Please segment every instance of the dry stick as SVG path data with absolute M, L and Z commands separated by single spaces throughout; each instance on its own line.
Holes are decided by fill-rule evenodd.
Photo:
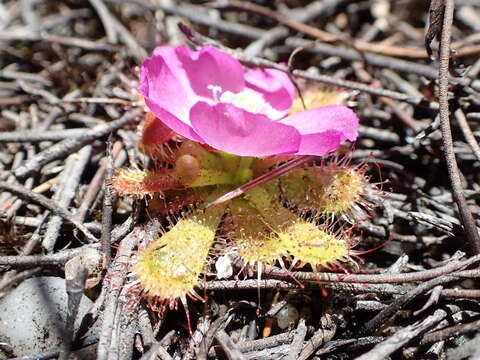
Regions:
M 40 132 L 37 130 L 15 131 L 13 132 L 0 132 L 0 143 L 23 142 L 27 142 L 31 143 L 47 141 L 60 141 L 69 138 L 81 136 L 85 133 L 86 129 L 68 129 L 60 130 L 44 131 Z
M 58 202 L 62 207 L 68 208 L 73 198 L 80 183 L 81 176 L 90 158 L 92 151 L 92 146 L 88 145 L 81 149 L 78 153 L 73 154 L 68 157 L 65 163 L 65 167 L 63 171 L 59 185 L 54 195 L 54 200 Z M 54 215 L 49 220 L 42 243 L 42 247 L 48 252 L 53 252 L 63 221 L 62 216 Z
M 260 283 L 253 278 L 248 280 L 235 280 L 213 281 L 197 284 L 196 289 L 199 292 L 203 290 L 214 291 L 237 291 L 263 289 L 280 289 L 289 290 L 302 288 L 297 284 L 292 282 L 269 279 L 263 279 Z M 338 282 L 323 282 L 320 287 L 330 290 L 359 294 L 368 293 L 374 293 L 382 295 L 404 295 L 411 288 L 403 285 L 393 285 L 388 283 L 370 284 L 366 287 L 365 284 L 346 283 L 339 280 Z M 455 289 L 443 289 L 440 295 L 444 298 L 459 298 L 480 299 L 480 289 L 467 289 L 463 290 Z M 303 288 L 315 287 L 317 283 L 306 283 Z
M 42 225 L 49 213 L 48 211 L 45 211 L 40 220 L 38 226 L 30 237 L 30 238 L 25 244 L 22 249 L 19 253 L 19 255 L 30 255 L 36 248 L 40 241 L 41 236 L 40 232 Z M 18 275 L 16 270 L 9 270 L 11 271 L 4 272 L 0 278 L 0 292 L 12 284 L 16 284 L 12 280 Z
M 67 360 L 72 350 L 75 328 L 74 330 L 74 324 L 77 317 L 81 300 L 84 295 L 86 281 L 89 274 L 89 270 L 85 263 L 84 263 L 79 255 L 68 262 L 65 266 L 65 273 L 66 291 L 68 296 L 67 307 L 67 316 L 65 321 L 65 325 L 63 337 L 63 342 L 60 355 L 59 360 Z
M 219 8 L 232 7 L 251 12 L 257 13 L 263 16 L 271 18 L 278 22 L 287 26 L 294 30 L 325 42 L 332 42 L 342 40 L 341 38 L 328 32 L 321 30 L 316 27 L 303 23 L 292 18 L 285 16 L 266 7 L 248 2 L 235 0 L 220 0 L 206 4 L 212 7 Z M 352 45 L 358 50 L 378 53 L 393 56 L 417 58 L 428 58 L 427 50 L 421 48 L 408 46 L 393 46 L 380 43 L 371 43 L 359 40 L 355 40 Z M 480 46 L 474 45 L 458 50 L 458 56 L 466 56 L 480 52 Z
M 261 339 L 244 341 L 237 343 L 237 345 L 241 352 L 245 353 L 262 350 L 263 349 L 276 347 L 283 344 L 288 344 L 292 342 L 295 336 L 296 330 L 285 332 L 280 334 Z
M 396 299 L 393 303 L 379 313 L 359 329 L 358 333 L 362 335 L 368 334 L 373 332 L 377 329 L 389 318 L 415 298 L 423 294 L 437 286 L 443 284 L 462 279 L 466 276 L 479 277 L 480 275 L 479 270 L 468 270 L 466 271 L 458 272 L 441 276 L 428 281 L 421 284 L 406 294 Z
M 26 228 L 37 228 L 41 225 L 43 221 L 42 219 L 37 217 L 32 217 L 16 216 L 12 219 L 13 223 L 13 224 Z M 85 222 L 84 224 L 87 229 L 94 233 L 100 233 L 101 231 L 101 226 L 99 222 L 93 221 L 91 222 Z
M 23 281 L 29 278 L 36 276 L 44 271 L 44 267 L 37 267 L 19 272 L 14 270 L 11 276 L 7 278 L 3 278 L 0 282 L 0 297 L 3 297 L 4 292 L 8 291 L 12 287 L 19 284 Z
M 116 226 L 113 230 L 111 236 L 111 244 L 117 242 L 121 240 L 133 230 L 136 224 L 138 224 L 138 220 L 140 216 L 142 207 L 136 201 L 134 204 L 133 210 L 129 217 L 121 224 Z
M 449 67 L 450 51 L 451 31 L 453 19 L 454 5 L 454 0 L 446 0 L 441 39 L 439 75 L 439 106 L 440 124 L 442 135 L 443 146 L 454 199 L 459 209 L 460 218 L 465 230 L 470 250 L 474 254 L 480 254 L 480 237 L 476 227 L 475 221 L 467 205 L 463 191 L 458 167 L 456 162 L 450 125 L 448 96 L 449 78 Z
M 109 43 L 116 44 L 118 39 L 115 23 L 112 22 L 110 13 L 107 7 L 102 0 L 88 0 L 94 8 L 98 15 L 104 27 L 107 38 Z
M 311 74 L 302 70 L 294 70 L 292 74 L 299 77 L 341 87 L 368 93 L 376 96 L 387 97 L 397 100 L 407 102 L 414 105 L 419 105 L 423 103 L 431 109 L 436 109 L 438 104 L 426 101 L 424 98 L 411 97 L 408 95 L 394 91 L 367 85 L 358 82 L 339 79 L 327 75 Z M 285 71 L 287 69 L 279 69 Z
M 298 357 L 303 347 L 303 344 L 307 333 L 307 329 L 304 318 L 301 318 L 298 324 L 294 338 L 291 345 L 291 352 L 286 356 L 286 360 L 294 360 L 298 359 Z
M 285 40 L 285 45 L 294 48 L 311 44 L 316 44 L 312 47 L 306 48 L 306 51 L 324 55 L 337 56 L 343 59 L 351 61 L 363 60 L 370 65 L 386 69 L 390 69 L 399 72 L 409 74 L 414 74 L 425 77 L 429 79 L 436 79 L 438 76 L 438 72 L 435 67 L 427 65 L 381 55 L 366 53 L 361 57 L 358 51 L 341 46 L 337 46 L 323 43 L 315 43 L 311 41 L 294 37 L 290 37 Z M 452 83 L 459 84 L 463 86 L 470 86 L 476 90 L 480 90 L 480 81 L 475 79 L 471 79 L 452 77 L 450 79 Z
M 362 54 L 369 64 L 385 68 L 390 68 L 397 71 L 425 76 L 432 79 L 436 78 L 437 74 L 435 68 L 430 66 L 400 59 L 378 55 L 371 53 Z M 358 60 L 360 57 L 358 51 L 344 47 L 317 43 L 314 48 L 309 50 L 312 51 L 334 56 L 338 56 L 344 59 L 351 60 Z M 294 47 L 294 48 L 308 44 L 312 44 L 314 42 L 294 37 L 286 39 L 285 45 Z M 260 39 L 264 36 L 271 34 L 279 39 L 284 36 L 284 32 L 275 32 L 276 29 L 283 30 L 287 30 L 281 26 L 257 35 L 253 34 L 253 38 Z M 244 53 L 248 56 L 256 55 L 258 52 L 258 46 L 253 45 L 258 42 L 256 41 L 251 44 L 253 46 L 249 52 L 250 45 Z M 312 4 L 312 9 L 308 8 L 313 15 L 317 11 L 323 11 L 323 9 L 319 9 Z M 476 88 L 480 88 L 480 82 L 476 80 L 472 86 Z M 464 85 L 468 85 L 466 81 L 464 84 L 462 79 L 455 79 Z M 185 14 L 184 16 L 195 22 L 198 22 Z M 335 0 L 329 0 L 333 3 L 330 6 L 335 6 Z M 275 41 L 275 38 L 268 40 Z M 292 15 L 293 19 L 296 16 Z M 343 0 L 337 0 L 341 2 Z M 329 6 L 329 4 L 324 5 Z
M 467 142 L 468 143 L 477 159 L 480 161 L 480 147 L 469 125 L 465 115 L 461 108 L 460 108 L 455 111 L 454 115 Z
M 11 206 L 15 200 L 15 197 L 8 193 L 4 192 L 0 192 L 0 211 L 7 211 Z M 12 172 L 18 168 L 25 159 L 25 152 L 21 151 L 23 152 L 18 152 L 14 155 L 11 167 L 10 172 Z M 15 183 L 16 179 L 14 175 L 10 173 L 8 177 L 4 180 L 9 183 Z
M 471 81 L 474 81 L 477 77 L 480 71 L 480 56 L 476 61 L 470 68 L 465 75 L 467 77 L 471 79 Z
M 219 1 L 215 1 L 211 3 L 207 3 L 206 5 L 216 8 L 232 7 L 256 13 L 273 19 L 279 23 L 283 24 L 297 31 L 305 33 L 321 40 L 329 42 L 338 40 L 338 37 L 322 30 L 302 23 L 294 20 L 290 17 L 282 15 L 266 7 L 248 2 L 232 0 L 221 0 Z
M 71 223 L 81 231 L 85 236 L 89 242 L 96 242 L 98 241 L 83 224 L 77 221 L 76 219 L 68 210 L 61 206 L 56 202 L 40 194 L 35 193 L 28 189 L 20 185 L 10 184 L 6 182 L 0 181 L 0 188 L 13 194 L 19 197 L 36 203 L 44 207 L 49 210 L 53 213 L 60 216 Z
M 61 12 L 55 13 L 41 18 L 40 27 L 41 31 L 47 31 L 58 27 L 64 25 L 73 20 L 77 21 L 82 18 L 86 18 L 90 19 L 92 15 L 92 11 L 90 9 L 86 8 L 75 10 L 66 8 L 61 10 Z M 27 31 L 29 29 L 26 27 Z
M 205 290 L 212 291 L 236 291 L 260 289 L 282 289 L 287 290 L 294 289 L 298 289 L 301 287 L 297 284 L 285 281 L 277 280 L 267 280 L 263 279 L 259 281 L 256 279 L 250 279 L 248 280 L 226 280 L 216 281 L 200 282 L 195 286 L 196 290 L 201 291 Z
M 57 43 L 67 46 L 77 47 L 92 51 L 101 51 L 118 52 L 119 48 L 114 46 L 109 45 L 101 41 L 93 41 L 81 38 L 71 37 L 49 34 L 41 32 L 41 33 L 29 31 L 4 31 L 0 32 L 0 40 L 9 41 L 34 41 L 32 42 L 43 41 Z
M 465 334 L 471 332 L 480 330 L 480 319 L 469 323 L 456 325 L 436 331 L 429 333 L 424 335 L 419 345 L 425 345 L 431 343 L 433 343 L 447 339 L 454 336 L 457 337 L 462 334 Z
M 343 3 L 347 2 L 349 0 L 325 0 L 327 1 L 313 2 L 301 9 L 297 8 L 288 12 L 287 16 L 299 22 L 304 23 L 321 16 L 331 16 L 335 9 Z M 264 35 L 248 45 L 245 49 L 245 53 L 250 56 L 255 56 L 260 54 L 262 50 L 275 42 L 280 40 L 285 37 L 287 37 L 290 32 L 288 28 L 282 25 L 279 25 L 267 31 Z
M 7 218 L 11 218 L 14 217 L 17 211 L 23 204 L 21 200 L 14 197 L 10 199 L 11 203 L 12 204 L 7 207 L 6 215 L 7 213 Z M 30 190 L 32 187 L 34 180 L 31 176 L 25 180 L 24 185 L 25 188 Z
M 300 360 L 305 360 L 309 359 L 314 352 L 323 344 L 331 340 L 335 335 L 337 331 L 338 327 L 339 319 L 334 315 L 328 313 L 324 313 L 320 319 L 319 323 L 320 327 L 315 333 L 308 341 L 300 354 L 297 359 Z
M 480 335 L 476 334 L 472 339 L 465 342 L 460 345 L 456 348 L 450 349 L 446 352 L 446 358 L 449 360 L 462 360 L 460 359 L 478 360 L 480 357 Z
M 148 55 L 146 51 L 139 43 L 127 28 L 114 16 L 103 2 L 102 0 L 90 0 L 91 5 L 92 4 L 99 15 L 102 21 L 105 26 L 109 41 L 114 42 L 118 37 L 126 46 L 130 52 L 130 55 L 136 59 L 140 64 Z
M 58 357 L 60 353 L 60 349 L 56 349 L 51 351 L 39 353 L 38 352 L 33 355 L 27 355 L 13 358 L 9 358 L 9 360 L 48 360 L 53 359 Z M 79 343 L 75 345 L 75 349 L 80 349 L 94 344 L 98 342 L 98 338 L 94 335 L 90 335 L 81 339 Z
M 442 309 L 438 309 L 434 313 L 423 320 L 407 326 L 397 332 L 385 341 L 378 344 L 371 350 L 361 356 L 358 357 L 354 360 L 382 360 L 386 358 L 395 351 L 409 343 L 414 338 L 422 334 L 437 324 L 448 315 L 446 311 Z
M 425 353 L 425 358 L 430 359 L 440 359 L 444 357 L 445 347 L 445 341 L 440 341 L 431 345 Z
M 396 101 L 390 98 L 384 97 L 379 97 L 379 100 L 391 108 L 394 114 L 417 134 L 421 129 L 417 123 L 414 118 L 401 108 Z M 371 75 L 365 68 L 365 62 L 362 57 L 362 61 L 353 62 L 354 68 L 358 66 L 361 71 L 357 71 L 357 77 L 362 81 L 376 87 L 381 87 L 381 84 L 379 80 L 375 80 Z
M 460 225 L 441 218 L 439 217 L 417 212 L 408 212 L 408 218 L 412 218 L 415 222 L 432 227 L 433 227 L 448 234 L 452 236 L 459 236 L 463 235 L 463 229 Z
M 371 275 L 363 274 L 353 274 L 347 275 L 340 273 L 289 272 L 273 266 L 265 266 L 265 276 L 282 279 L 291 279 L 292 277 L 300 281 L 329 282 L 340 282 L 347 283 L 368 284 L 391 283 L 398 283 L 415 282 L 428 280 L 457 271 L 476 264 L 480 261 L 480 254 L 463 261 L 453 261 L 444 266 L 428 270 L 409 273 L 391 274 L 375 274 Z
M 480 290 L 478 289 L 459 289 L 453 288 L 455 289 L 443 289 L 441 293 L 441 296 L 447 298 L 463 298 L 476 299 L 480 299 Z
M 199 360 L 206 360 L 208 352 L 213 342 L 215 335 L 218 331 L 222 330 L 226 327 L 227 323 L 226 321 L 228 317 L 225 306 L 221 306 L 219 310 L 219 317 L 214 321 L 210 325 L 201 342 L 198 346 L 196 350 L 196 358 Z
M 41 132 L 42 133 L 47 132 L 47 130 L 55 121 L 57 119 L 64 113 L 64 111 L 61 107 L 57 106 L 53 106 L 49 113 L 44 120 L 37 128 L 37 132 Z M 60 132 L 65 131 L 67 130 L 60 130 Z
M 292 282 L 269 279 L 262 279 L 260 282 L 252 278 L 247 280 L 232 280 L 212 281 L 196 284 L 196 290 L 200 291 L 204 290 L 213 291 L 235 291 L 265 289 L 278 289 L 289 290 L 314 287 L 318 285 L 317 283 L 308 283 L 301 286 L 291 280 Z M 330 283 L 322 283 L 320 287 L 327 289 L 331 289 L 335 291 L 342 291 L 350 293 L 375 293 L 383 295 L 403 295 L 410 289 L 401 285 L 394 285 L 386 283 L 364 285 L 360 284 L 337 282 Z M 454 294 L 448 293 L 454 297 L 462 297 Z M 475 295 L 474 293 L 469 295 Z
M 245 358 L 240 351 L 237 346 L 232 340 L 228 334 L 222 329 L 220 329 L 220 330 L 216 332 L 214 336 L 215 338 L 222 347 L 226 355 L 229 360 L 246 360 L 246 356 Z
M 156 341 L 156 336 L 154 333 L 153 325 L 151 321 L 150 314 L 146 307 L 141 307 L 138 311 L 138 320 L 136 328 L 137 328 L 137 332 L 141 337 L 143 343 L 145 347 L 150 347 L 154 344 L 158 344 L 161 346 L 163 345 Z M 160 329 L 158 328 L 161 327 L 156 325 L 159 323 L 155 324 L 156 329 Z
M 128 301 L 128 297 L 131 290 L 125 287 L 124 287 L 120 293 L 121 305 L 124 305 L 117 312 L 114 328 L 116 332 L 113 337 L 111 346 L 110 359 L 133 359 L 134 344 L 139 312 L 135 309 L 133 307 L 125 306 Z
M 118 308 L 122 306 L 119 302 L 119 297 L 126 280 L 127 274 L 129 270 L 125 263 L 131 257 L 132 251 L 139 240 L 145 233 L 144 228 L 138 228 L 121 242 L 113 264 L 109 268 L 103 284 L 102 294 L 106 294 L 106 300 L 104 306 L 102 323 L 100 327 L 99 342 L 97 352 L 97 360 L 107 360 L 111 349 L 116 317 L 121 310 Z
M 127 112 L 120 119 L 104 124 L 99 125 L 93 129 L 85 131 L 83 136 L 74 138 L 66 139 L 39 153 L 34 156 L 15 171 L 15 176 L 22 178 L 33 172 L 40 170 L 41 167 L 54 160 L 65 156 L 79 149 L 98 138 L 105 136 L 114 131 L 115 131 L 129 123 L 135 121 L 142 111 L 139 109 Z
M 95 174 L 90 182 L 80 205 L 77 210 L 76 215 L 75 215 L 80 222 L 83 222 L 96 198 L 98 193 L 100 190 L 104 181 L 107 168 L 108 157 L 105 157 L 100 160 L 100 164 Z M 113 145 L 112 154 L 113 159 L 116 159 L 122 148 L 122 141 L 118 141 Z
M 0 256 L 0 266 L 23 267 L 30 267 L 52 265 L 62 265 L 64 264 L 73 257 L 82 254 L 88 248 L 98 248 L 98 245 L 85 245 L 79 248 L 64 250 L 55 254 L 35 255 L 27 255 L 5 256 Z
M 379 100 L 385 104 L 390 107 L 393 112 L 403 123 L 409 127 L 416 133 L 420 132 L 421 128 L 412 116 L 411 116 L 399 106 L 397 102 L 390 98 L 384 97 L 379 97 Z
M 44 89 L 35 87 L 32 83 L 22 80 L 18 80 L 17 82 L 20 86 L 23 91 L 29 94 L 42 97 L 47 103 L 54 105 L 59 104 L 60 100 L 59 98 L 54 95 L 50 92 Z
M 411 83 L 406 79 L 402 78 L 398 73 L 391 70 L 387 68 L 381 70 L 382 76 L 392 84 L 396 88 L 403 92 L 408 94 L 413 97 L 422 97 L 422 93 L 418 90 L 417 86 Z
M 245 356 L 249 359 L 283 359 L 285 355 L 286 354 L 290 352 L 291 346 L 290 344 L 282 344 L 284 345 L 279 345 L 272 348 L 262 349 L 253 352 L 245 353 Z M 213 352 L 210 354 L 213 355 Z
M 401 144 L 401 139 L 399 135 L 393 131 L 371 127 L 360 125 L 359 132 L 361 137 L 369 138 L 380 141 L 390 143 L 397 145 Z
M 126 105 L 133 104 L 137 105 L 138 103 L 133 102 L 131 100 L 127 100 L 119 98 L 94 97 L 83 97 L 81 98 L 72 99 L 66 100 L 64 99 L 60 100 L 61 103 L 66 104 L 70 103 L 93 104 L 113 104 Z
M 104 256 L 105 267 L 108 267 L 110 263 L 111 253 L 111 240 L 112 226 L 113 204 L 113 198 L 114 194 L 110 186 L 104 180 L 104 194 L 102 212 L 102 230 L 101 239 L 102 249 Z M 111 136 L 107 143 L 107 159 L 106 178 L 113 178 L 114 168 L 112 150 L 113 146 Z
M 441 290 L 442 292 L 444 286 L 440 285 L 435 287 L 434 287 L 430 293 L 428 299 L 420 309 L 415 311 L 412 313 L 415 317 L 426 311 L 426 310 L 431 308 L 433 305 L 437 304 L 441 295 Z
M 161 10 L 167 13 L 186 18 L 195 23 L 230 33 L 254 39 L 261 37 L 265 32 L 265 30 L 235 22 L 224 21 L 207 15 L 202 6 L 191 5 L 184 2 L 178 5 L 168 5 L 163 2 L 155 2 L 155 4 L 146 0 L 107 0 L 108 2 L 117 3 L 134 3 L 142 7 L 152 10 L 152 11 Z
M 361 294 L 374 293 L 380 295 L 386 296 L 393 295 L 403 295 L 412 287 L 408 286 L 389 284 L 390 283 L 370 284 L 366 287 L 365 284 L 360 284 L 337 282 L 328 282 L 319 284 L 313 283 L 307 285 L 314 286 L 316 285 L 327 290 L 332 290 L 332 292 L 340 292 Z
M 357 350 L 358 348 L 369 347 L 381 342 L 385 339 L 382 337 L 377 337 L 371 336 L 369 337 L 347 339 L 333 340 L 328 342 L 320 349 L 315 352 L 315 355 L 318 356 L 325 355 L 338 350 L 341 349 L 346 353 L 350 350 Z
M 154 343 L 148 351 L 148 352 L 144 353 L 140 359 L 141 360 L 153 360 L 158 358 L 161 360 L 173 360 L 173 359 L 169 354 L 167 351 L 164 346 L 163 346 L 159 343 Z
M 25 80 L 29 81 L 38 82 L 46 86 L 52 86 L 52 81 L 46 78 L 39 74 L 35 73 L 30 73 L 5 69 L 7 70 L 1 70 L 0 73 L 0 77 L 3 78 L 14 80 Z

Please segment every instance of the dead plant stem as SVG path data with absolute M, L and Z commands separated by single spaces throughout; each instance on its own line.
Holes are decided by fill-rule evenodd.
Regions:
M 460 217 L 465 230 L 470 250 L 472 254 L 480 254 L 480 239 L 473 216 L 468 208 L 461 184 L 461 180 L 453 148 L 453 143 L 450 125 L 450 117 L 448 97 L 450 48 L 451 34 L 454 6 L 454 0 L 446 0 L 445 10 L 441 40 L 439 68 L 439 104 L 440 126 L 442 134 L 442 138 L 448 172 L 452 187 L 453 197 L 459 209 Z

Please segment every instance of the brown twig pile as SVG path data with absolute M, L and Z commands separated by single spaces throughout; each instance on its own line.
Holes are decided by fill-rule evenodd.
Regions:
M 70 300 L 76 296 L 75 288 L 96 276 L 88 295 L 96 302 L 90 314 L 97 331 L 85 338 L 74 338 L 71 317 L 65 327 L 70 340 L 60 348 L 21 359 L 67 358 L 76 349 L 96 343 L 97 359 L 438 359 L 480 358 L 480 286 L 480 235 L 480 146 L 480 3 L 475 0 L 410 0 L 234 1 L 119 0 L 59 1 L 6 0 L 0 9 L 0 296 L 31 276 L 50 275 L 66 277 Z M 162 219 L 151 219 L 144 210 L 145 202 L 116 196 L 105 182 L 119 166 L 145 164 L 145 158 L 136 148 L 138 122 L 144 117 L 142 101 L 137 92 L 138 66 L 157 44 L 189 44 L 195 46 L 210 45 L 224 49 L 247 66 L 272 67 L 289 72 L 296 81 L 347 90 L 362 124 L 352 161 L 369 163 L 372 181 L 383 182 L 389 193 L 370 218 L 355 229 L 363 238 L 356 251 L 386 245 L 364 256 L 359 270 L 352 273 L 288 271 L 268 266 L 257 281 L 255 272 L 239 279 L 202 281 L 197 290 L 207 297 L 206 303 L 188 302 L 194 337 L 190 339 L 183 310 L 154 313 L 142 303 L 129 307 L 129 261 L 141 238 L 156 236 Z M 286 309 L 295 314 L 287 328 L 271 321 Z M 95 251 L 104 262 L 87 261 L 86 252 Z

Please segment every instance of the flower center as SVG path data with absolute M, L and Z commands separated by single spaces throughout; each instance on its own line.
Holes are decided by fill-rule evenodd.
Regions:
M 224 92 L 220 86 L 210 85 L 207 87 L 212 91 L 213 99 L 217 102 L 226 103 L 231 104 L 246 111 L 256 114 L 260 113 L 272 118 L 275 118 L 276 112 L 268 102 L 267 103 L 261 94 L 253 90 L 246 88 L 240 92 L 236 93 L 228 90 Z
M 238 93 L 234 93 L 230 91 L 226 91 L 221 94 L 220 98 L 220 102 L 227 103 L 234 105 L 242 109 L 250 112 L 255 114 L 260 113 L 268 113 L 271 107 L 263 98 L 260 94 L 256 92 L 249 89 L 246 89 Z

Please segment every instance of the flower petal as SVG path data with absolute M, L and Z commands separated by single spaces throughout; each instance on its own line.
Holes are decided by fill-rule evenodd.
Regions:
M 295 94 L 295 87 L 287 74 L 281 71 L 274 69 L 252 69 L 245 73 L 245 80 L 248 87 L 262 94 L 266 102 L 268 102 L 273 108 L 279 112 L 279 116 L 275 119 L 278 119 L 286 115 L 290 109 L 293 103 Z
M 199 142 L 204 142 L 202 138 L 197 134 L 190 125 L 183 122 L 153 102 L 149 101 L 149 99 L 145 98 L 145 101 L 151 112 L 154 113 L 158 121 L 160 121 L 165 125 L 176 132 L 176 133 L 194 141 Z
M 198 101 L 198 98 L 191 88 L 189 80 L 184 71 L 180 62 L 176 56 L 174 48 L 166 46 L 158 47 L 154 50 L 154 56 L 144 60 L 141 69 L 141 78 L 139 90 L 145 97 L 149 97 L 153 101 L 157 101 L 161 107 L 165 106 L 165 109 L 183 120 L 188 120 L 188 113 L 189 109 L 194 103 Z
M 230 104 L 221 103 L 211 106 L 204 102 L 199 102 L 192 107 L 190 114 L 192 124 L 195 130 L 204 140 L 209 145 L 219 150 L 242 156 L 263 156 L 285 154 L 292 154 L 297 152 L 300 142 L 300 134 L 292 127 L 269 119 L 263 115 L 250 113 Z
M 184 46 L 175 48 L 175 52 L 190 82 L 190 86 L 198 96 L 211 99 L 213 94 L 211 86 L 220 87 L 222 91 L 240 92 L 245 87 L 244 72 L 241 63 L 229 55 L 214 48 L 207 46 L 198 51 L 193 51 Z
M 202 100 L 214 103 L 213 98 L 214 93 L 209 85 L 218 86 L 223 90 L 229 90 L 234 92 L 241 91 L 245 85 L 243 78 L 243 69 L 240 63 L 229 55 L 211 47 L 206 47 L 197 52 L 182 46 L 176 48 L 168 46 L 161 46 L 154 49 L 154 56 L 144 61 L 141 70 L 141 82 L 139 90 L 144 96 L 146 104 L 155 115 L 167 126 L 179 134 L 195 141 L 203 141 L 192 129 L 189 114 L 190 108 L 197 102 Z
M 158 56 L 162 57 L 165 61 L 169 65 L 170 69 L 175 72 L 179 71 L 184 73 L 181 75 L 185 75 L 183 70 L 182 65 L 176 53 L 176 48 L 171 46 L 159 46 L 155 48 L 153 52 L 153 56 Z
M 312 134 L 301 135 L 301 141 L 298 152 L 297 151 L 296 155 L 312 155 L 323 156 L 337 149 L 342 141 L 342 135 L 340 132 L 333 130 Z
M 359 120 L 355 113 L 347 107 L 338 105 L 331 105 L 318 108 L 297 113 L 279 121 L 281 123 L 293 126 L 298 130 L 301 135 L 301 142 L 298 154 L 307 155 L 317 155 L 322 156 L 329 152 L 334 150 L 342 141 L 346 140 L 353 141 L 357 139 L 359 124 Z
M 189 116 L 189 109 L 198 99 L 189 87 L 183 85 L 181 80 L 175 76 L 163 57 L 159 56 L 154 56 L 144 61 L 141 70 L 141 80 L 139 90 L 144 96 L 147 105 L 154 115 L 170 128 L 181 135 L 193 140 L 198 141 L 202 140 L 194 132 L 191 127 Z

